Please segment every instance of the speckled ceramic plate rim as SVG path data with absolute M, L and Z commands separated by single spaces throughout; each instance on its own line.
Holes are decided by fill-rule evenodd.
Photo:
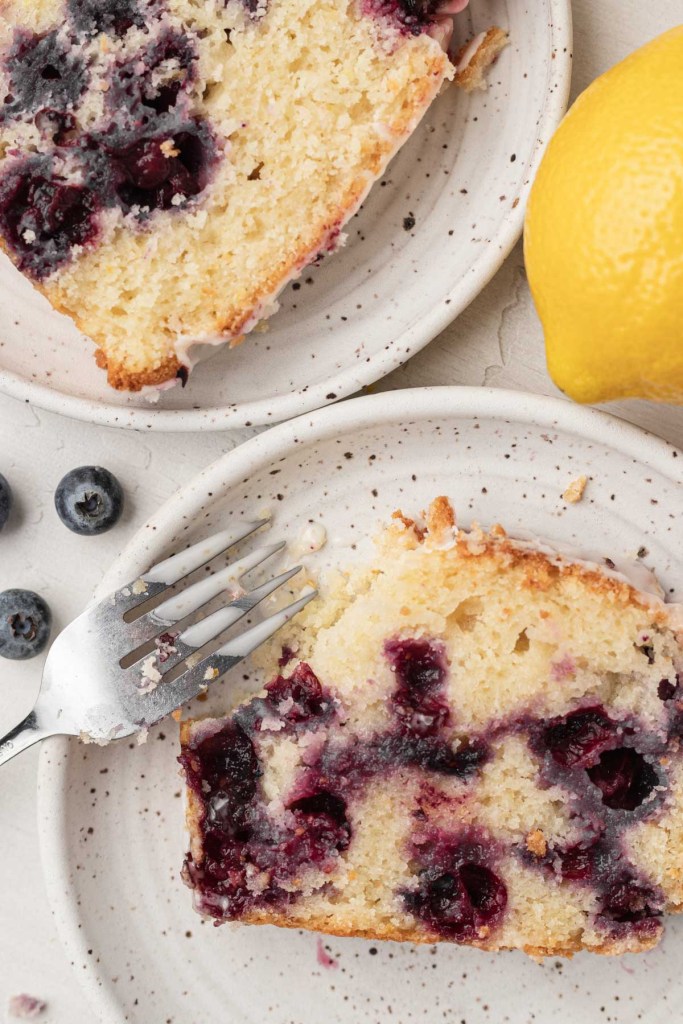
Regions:
M 193 519 L 205 508 L 208 493 L 214 503 L 246 476 L 291 453 L 298 445 L 307 446 L 345 433 L 399 422 L 469 417 L 545 427 L 604 444 L 679 483 L 672 471 L 672 457 L 677 451 L 672 444 L 599 410 L 574 405 L 564 400 L 492 388 L 440 387 L 405 390 L 363 397 L 305 415 L 266 431 L 215 461 L 178 492 L 134 535 L 101 583 L 96 594 L 100 598 L 130 578 L 160 552 L 183 520 Z M 49 903 L 62 941 L 71 962 L 89 966 L 76 974 L 92 1006 L 107 1024 L 122 1024 L 121 1007 L 107 988 L 98 987 L 96 967 L 88 965 L 87 944 L 79 925 L 79 914 L 75 900 L 70 899 L 69 867 L 64 823 L 67 797 L 66 772 L 70 739 L 56 736 L 44 743 L 39 765 L 38 788 L 38 822 L 41 858 Z
M 413 354 L 427 345 L 472 302 L 499 269 L 521 235 L 528 194 L 547 142 L 567 109 L 572 65 L 572 19 L 571 0 L 550 0 L 548 79 L 542 119 L 536 124 L 528 126 L 534 141 L 525 163 L 520 162 L 520 203 L 510 209 L 498 232 L 471 266 L 469 273 L 459 279 L 444 298 L 447 302 L 435 304 L 430 314 L 397 335 L 387 347 L 368 362 L 358 365 L 354 360 L 338 375 L 289 394 L 253 402 L 186 410 L 121 407 L 65 394 L 6 370 L 0 370 L 0 391 L 44 409 L 95 424 L 142 430 L 179 431 L 221 430 L 283 421 L 348 396 L 388 374 L 407 360 L 406 352 Z

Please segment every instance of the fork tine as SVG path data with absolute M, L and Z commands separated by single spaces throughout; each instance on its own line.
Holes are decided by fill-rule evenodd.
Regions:
M 159 632 L 172 626 L 198 610 L 214 598 L 232 587 L 237 588 L 240 579 L 267 559 L 287 546 L 285 540 L 274 544 L 259 548 L 221 570 L 200 580 L 164 601 L 148 613 L 134 620 L 130 624 L 134 629 L 138 644 L 151 639 Z
M 301 571 L 302 566 L 296 566 L 246 593 L 201 619 L 178 634 L 169 633 L 169 643 L 152 650 L 148 655 L 143 654 L 122 673 L 129 678 L 129 685 L 140 688 L 140 683 L 157 673 L 167 673 L 202 647 L 219 636 L 257 606 L 263 600 Z M 141 660 L 146 668 L 141 671 Z
M 227 618 L 226 613 L 228 609 L 221 609 L 204 619 L 192 625 L 182 633 L 178 639 L 194 652 L 215 638 L 259 604 L 262 600 L 288 581 L 301 571 L 302 566 L 298 565 L 233 601 L 229 608 L 234 610 L 233 616 L 222 625 L 222 617 Z
M 143 574 L 143 580 L 153 582 L 161 582 L 168 586 L 172 585 L 238 542 L 242 540 L 269 521 L 267 518 L 258 521 L 244 523 L 241 528 L 234 527 L 215 534 L 168 558 L 154 566 Z
M 220 554 L 243 540 L 268 523 L 267 518 L 256 521 L 248 521 L 214 534 L 153 566 L 134 581 L 122 587 L 106 600 L 107 607 L 115 606 L 122 615 L 159 594 Z
M 148 695 L 149 707 L 145 708 L 145 723 L 152 724 L 170 712 L 191 700 L 207 687 L 208 683 L 223 675 L 269 639 L 318 594 L 317 590 L 311 590 L 290 605 L 268 617 L 205 658 L 201 658 L 201 649 L 188 658 L 188 669 L 176 679 L 166 684 L 161 684 Z

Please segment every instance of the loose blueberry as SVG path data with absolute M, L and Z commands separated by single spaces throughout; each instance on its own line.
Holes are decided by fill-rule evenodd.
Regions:
M 41 35 L 21 31 L 16 34 L 5 63 L 10 76 L 10 90 L 0 111 L 0 120 L 37 111 L 45 107 L 63 110 L 75 104 L 86 87 L 86 72 L 82 61 L 67 50 L 60 38 L 57 29 Z
M 50 635 L 51 625 L 51 614 L 48 605 L 39 595 L 31 591 L 13 589 L 0 593 L 0 656 L 14 660 L 25 660 L 40 654 L 46 646 Z
M 619 748 L 603 752 L 597 764 L 587 769 L 587 773 L 591 781 L 601 791 L 603 803 L 609 808 L 632 811 L 641 805 L 650 795 L 659 783 L 658 775 L 654 767 L 637 751 L 632 748 Z
M 88 535 L 101 534 L 114 526 L 121 515 L 124 498 L 122 489 L 116 478 L 107 470 L 100 467 L 81 467 L 70 472 L 60 481 L 55 493 L 55 506 L 58 514 L 64 525 L 77 534 Z
M 64 183 L 54 174 L 49 158 L 35 157 L 16 165 L 0 179 L 0 229 L 19 268 L 40 281 L 69 259 L 74 245 L 82 246 L 95 238 L 98 203 L 92 191 Z
M 6 478 L 0 473 L 0 530 L 2 530 L 6 524 L 9 516 L 12 504 L 12 492 L 9 484 Z

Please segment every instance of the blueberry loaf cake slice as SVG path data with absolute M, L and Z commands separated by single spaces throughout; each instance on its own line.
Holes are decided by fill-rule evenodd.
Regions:
M 444 50 L 452 18 L 440 14 L 437 0 L 0 0 L 0 243 L 15 265 L 98 345 L 97 359 L 115 388 L 134 390 L 187 378 L 191 344 L 236 342 L 274 308 L 275 295 L 318 254 L 335 248 L 342 227 L 455 70 Z M 493 55 L 479 45 L 475 63 L 486 64 Z M 467 0 L 446 0 L 447 9 L 463 9 Z
M 200 912 L 213 918 L 316 929 L 329 933 L 421 942 L 452 941 L 492 950 L 518 947 L 534 955 L 569 954 L 582 949 L 607 954 L 647 950 L 662 936 L 662 915 L 683 908 L 683 620 L 680 608 L 636 588 L 618 573 L 510 540 L 499 526 L 489 532 L 457 530 L 448 501 L 436 499 L 422 528 L 401 517 L 384 533 L 374 562 L 331 584 L 323 599 L 309 606 L 272 656 L 267 688 L 226 717 L 183 722 L 181 763 L 186 775 L 191 846 L 183 872 Z

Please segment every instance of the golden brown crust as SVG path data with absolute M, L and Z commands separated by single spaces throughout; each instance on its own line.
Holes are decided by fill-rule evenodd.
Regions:
M 201 863 L 202 851 L 201 823 L 203 814 L 203 810 L 201 801 L 197 794 L 190 788 L 186 786 L 186 797 L 185 816 L 186 826 L 190 839 L 190 851 L 195 863 Z M 185 750 L 191 746 L 191 736 L 194 723 L 192 719 L 179 722 L 179 733 L 181 748 Z
M 457 70 L 454 80 L 455 84 L 467 91 L 486 88 L 486 73 L 503 49 L 508 45 L 509 39 L 508 33 L 499 27 L 492 27 L 486 34 L 471 59 L 462 70 Z M 471 41 L 463 45 L 454 58 L 454 63 L 457 69 L 465 56 L 472 42 Z
M 355 928 L 331 922 L 326 918 L 309 918 L 305 923 L 273 910 L 260 913 L 252 913 L 240 918 L 240 923 L 252 925 L 272 925 L 283 928 L 308 930 L 342 938 L 361 938 L 372 940 L 403 942 L 425 945 L 436 945 L 444 940 L 438 933 L 415 928 L 401 929 L 384 926 L 372 929 Z M 552 956 L 571 957 L 585 948 L 578 939 L 571 943 L 557 947 L 523 946 L 522 951 L 534 959 L 541 959 Z M 645 952 L 658 945 L 659 937 L 641 938 L 637 946 L 629 946 L 627 951 L 618 944 L 607 940 L 601 946 L 591 946 L 590 951 L 599 955 L 609 956 L 620 955 L 624 952 Z M 509 951 L 518 948 L 485 941 L 470 941 L 458 943 L 489 952 Z
M 640 592 L 626 580 L 606 575 L 599 566 L 594 567 L 588 562 L 566 560 L 561 557 L 557 562 L 541 550 L 525 546 L 509 537 L 501 526 L 495 525 L 487 534 L 475 526 L 470 532 L 456 531 L 452 540 L 462 558 L 491 559 L 504 569 L 523 566 L 526 576 L 523 585 L 530 589 L 544 591 L 550 589 L 560 577 L 581 579 L 595 594 L 611 595 L 625 606 L 649 607 L 655 623 L 666 623 L 668 616 L 666 605 Z M 432 540 L 442 544 L 445 532 L 456 520 L 448 498 L 437 497 L 426 513 L 427 528 L 423 529 L 399 510 L 392 514 L 392 519 L 400 521 L 405 529 L 391 534 L 395 542 L 402 545 L 428 543 Z
M 95 360 L 99 368 L 106 369 L 108 382 L 116 390 L 132 392 L 138 392 L 145 387 L 157 387 L 172 380 L 178 378 L 182 365 L 176 356 L 170 356 L 157 366 L 141 372 L 129 372 L 124 365 L 111 362 L 107 357 L 103 349 L 98 348 L 95 353 Z

